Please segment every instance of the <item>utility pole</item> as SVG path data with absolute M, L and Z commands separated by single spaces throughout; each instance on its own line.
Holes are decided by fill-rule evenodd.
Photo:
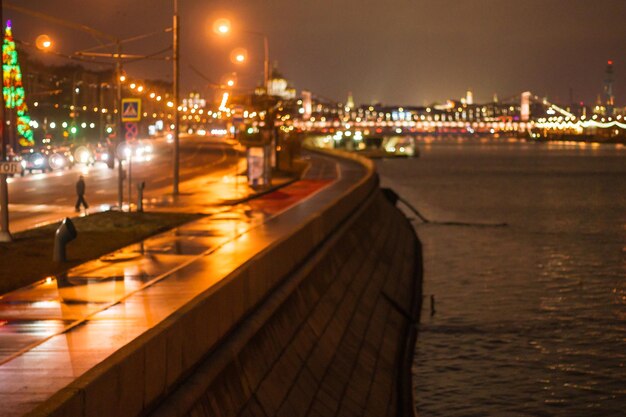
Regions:
M 124 191 L 123 187 L 124 183 L 124 172 L 122 164 L 122 156 L 117 155 L 124 138 L 122 130 L 123 130 L 122 121 L 122 108 L 121 104 L 122 100 L 121 71 L 121 45 L 118 40 L 116 49 L 117 55 L 115 76 L 116 78 L 116 102 L 117 114 L 116 118 L 117 132 L 117 146 L 115 151 L 118 161 L 118 207 L 121 212 L 123 208 L 123 195 Z M 130 208 L 130 201 L 129 206 Z
M 270 71 L 269 54 L 269 44 L 267 35 L 263 34 L 264 48 L 264 86 L 266 90 L 266 94 L 268 92 L 269 84 Z
M 179 29 L 178 0 L 174 0 L 173 29 L 173 90 L 174 98 L 173 102 L 174 106 L 174 130 L 173 171 L 173 195 L 176 196 L 179 194 L 179 143 L 180 127 L 179 123 L 180 119 L 179 110 L 179 58 L 180 60 L 179 52 L 180 48 Z
M 7 174 L 0 174 L 0 242 L 8 242 L 12 241 L 12 237 L 9 231 L 8 193 Z M 0 132 L 2 149 L 1 152 L 2 161 L 6 161 L 7 155 L 6 130 L 5 111 L 4 94 L 0 92 Z M 1 45 L 4 46 L 4 22 L 2 10 L 2 0 L 0 0 L 0 25 L 2 28 L 2 40 Z

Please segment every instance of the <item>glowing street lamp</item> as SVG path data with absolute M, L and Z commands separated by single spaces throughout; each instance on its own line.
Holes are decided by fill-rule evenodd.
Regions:
M 230 56 L 231 62 L 238 64 L 241 64 L 247 61 L 247 50 L 243 48 L 236 48 L 231 52 Z
M 268 37 L 265 33 L 243 30 L 240 32 L 263 38 L 264 58 L 264 85 L 266 89 L 269 81 L 269 44 Z M 232 31 L 230 19 L 222 18 L 214 22 L 213 28 L 216 33 L 223 36 L 228 34 Z M 232 54 L 230 59 L 237 63 L 243 63 L 246 59 L 246 55 L 240 56 L 238 60 L 236 55 L 234 60 Z
M 237 77 L 236 73 L 231 73 L 222 77 L 221 81 L 221 85 L 225 88 L 232 88 L 236 86 L 237 82 Z
M 50 50 L 53 44 L 52 40 L 51 39 L 48 35 L 42 34 L 37 37 L 35 42 L 36 46 L 39 50 L 45 51 Z
M 219 18 L 221 19 L 218 19 L 214 22 L 213 27 L 214 32 L 220 35 L 224 35 L 230 32 L 231 28 L 231 23 L 229 19 L 223 18 Z

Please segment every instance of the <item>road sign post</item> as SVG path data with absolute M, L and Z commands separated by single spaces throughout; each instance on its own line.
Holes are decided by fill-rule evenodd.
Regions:
M 128 164 L 128 198 L 129 204 L 128 209 L 129 213 L 131 211 L 132 195 L 132 149 L 129 144 L 133 142 L 137 139 L 138 133 L 138 128 L 137 123 L 131 122 L 125 122 L 125 131 L 126 149 L 130 151 L 127 152 Z
M 128 142 L 136 140 L 138 135 L 138 127 L 137 123 L 130 122 L 126 122 L 124 126 L 125 128 L 125 138 L 126 142 Z
M 21 172 L 21 166 L 19 162 L 6 162 L 0 161 L 0 174 L 3 175 L 13 175 L 17 174 Z
M 121 116 L 122 122 L 139 122 L 141 119 L 141 99 L 135 98 L 127 98 L 122 100 L 122 112 Z
M 126 98 L 121 100 L 121 119 L 124 129 L 124 140 L 128 147 L 128 142 L 136 139 L 138 135 L 138 127 L 137 122 L 141 121 L 141 99 L 137 98 Z M 128 156 L 128 190 L 129 198 L 128 211 L 131 212 L 132 174 L 132 150 Z M 123 195 L 123 185 L 120 185 L 120 195 Z M 123 157 L 119 157 L 120 168 L 122 163 Z

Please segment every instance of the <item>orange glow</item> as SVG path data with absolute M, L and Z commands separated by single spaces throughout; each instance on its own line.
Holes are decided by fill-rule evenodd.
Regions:
M 241 64 L 247 61 L 248 55 L 247 50 L 244 48 L 235 48 L 230 54 L 230 61 L 236 64 Z
M 230 32 L 231 28 L 231 21 L 225 18 L 221 18 L 219 19 L 218 19 L 214 22 L 213 27 L 214 32 L 220 35 L 224 35 Z
M 219 108 L 220 110 L 224 110 L 227 108 L 225 107 L 228 101 L 229 95 L 226 91 L 223 95 L 221 103 Z
M 48 35 L 42 34 L 36 38 L 36 47 L 41 50 L 44 51 L 49 50 L 52 46 L 53 45 L 52 41 Z

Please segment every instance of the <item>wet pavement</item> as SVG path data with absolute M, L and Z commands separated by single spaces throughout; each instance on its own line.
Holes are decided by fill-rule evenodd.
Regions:
M 327 157 L 315 156 L 304 178 L 281 189 L 245 203 L 229 206 L 206 205 L 207 216 L 72 269 L 62 276 L 52 277 L 0 297 L 0 402 L 3 406 L 0 415 L 20 415 L 27 412 L 122 347 L 169 316 L 200 293 L 208 289 L 273 242 L 298 228 L 301 223 L 332 202 L 363 175 L 364 168 L 350 162 L 338 162 Z M 194 211 L 212 197 L 202 196 L 201 187 L 183 197 Z M 184 206 L 179 199 L 177 207 L 182 210 Z
M 137 197 L 136 182 L 145 181 L 144 200 L 146 206 L 170 207 L 185 206 L 189 201 L 200 202 L 203 206 L 219 204 L 223 199 L 235 199 L 247 195 L 250 191 L 242 174 L 245 170 L 245 162 L 242 157 L 243 149 L 235 142 L 225 139 L 186 136 L 181 144 L 180 199 L 172 199 L 171 170 L 162 168 L 171 166 L 171 146 L 162 139 L 151 140 L 155 150 L 152 155 L 134 159 L 132 166 L 132 209 L 136 206 Z M 117 169 L 111 171 L 103 162 L 91 166 L 77 165 L 70 169 L 44 173 L 37 173 L 9 179 L 9 197 L 10 229 L 13 233 L 58 221 L 66 217 L 75 217 L 75 183 L 79 174 L 85 176 L 87 187 L 86 199 L 90 205 L 89 214 L 108 210 L 117 203 Z M 128 183 L 124 182 L 124 210 L 128 208 Z M 192 199 L 184 197 L 196 194 Z M 204 206 L 197 212 L 205 212 Z M 207 188 L 213 189 L 210 193 Z

